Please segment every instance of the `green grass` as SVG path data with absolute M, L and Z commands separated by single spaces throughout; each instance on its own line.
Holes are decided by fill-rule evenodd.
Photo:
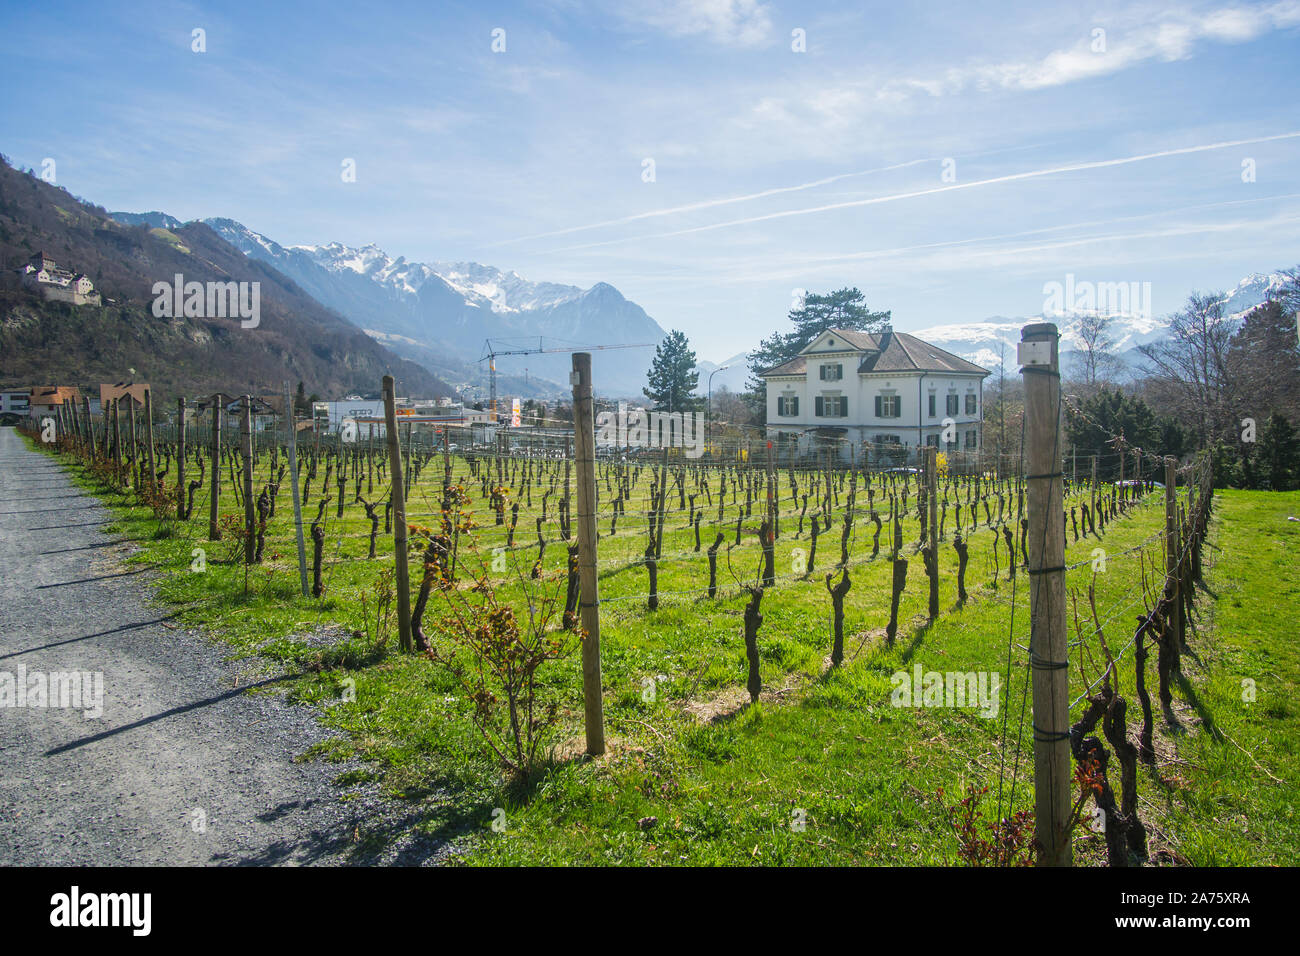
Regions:
M 860 490 L 851 556 L 853 585 L 846 602 L 846 666 L 830 671 L 830 602 L 822 578 L 839 556 L 840 515 L 818 544 L 817 573 L 806 579 L 795 571 L 793 548 L 806 548 L 782 473 L 782 534 L 777 546 L 778 584 L 765 595 L 759 639 L 765 695 L 747 707 L 741 619 L 745 598 L 720 560 L 721 596 L 705 598 L 706 565 L 671 494 L 657 612 L 645 609 L 644 518 L 648 472 L 643 472 L 616 536 L 601 519 L 602 658 L 609 753 L 596 761 L 571 758 L 582 747 L 581 673 L 576 656 L 545 666 L 546 693 L 562 704 L 556 755 L 526 786 L 508 783 L 495 766 L 451 677 L 429 660 L 377 645 L 358 598 L 392 562 L 392 539 L 380 533 L 378 559 L 365 560 L 368 524 L 349 487 L 343 520 L 327 507 L 326 595 L 319 600 L 299 596 L 287 480 L 268 534 L 266 563 L 249 571 L 223 559 L 224 543 L 206 542 L 206 488 L 196 496 L 195 517 L 162 536 L 153 515 L 83 475 L 79 480 L 113 506 L 115 530 L 144 545 L 136 559 L 158 567 L 158 599 L 187 624 L 205 626 L 235 654 L 280 662 L 297 674 L 287 690 L 343 735 L 303 758 L 363 761 L 339 783 L 369 780 L 413 803 L 427 832 L 458 836 L 459 861 L 468 864 L 934 864 L 954 862 L 958 848 L 942 809 L 970 784 L 991 787 L 981 805 L 993 816 L 1001 778 L 1004 811 L 1032 806 L 1031 734 L 1020 707 L 1025 688 L 1024 651 L 1016 647 L 1004 710 L 992 719 L 964 710 L 891 707 L 891 675 L 920 663 L 924 670 L 1006 673 L 1008 639 L 1028 643 L 1027 579 L 1017 581 L 1015 634 L 1010 633 L 1011 586 L 1002 549 L 1000 578 L 994 588 L 988 527 L 971 536 L 967 605 L 958 608 L 952 511 L 941 551 L 941 617 L 926 627 L 927 590 L 919 556 L 911 554 L 918 526 L 914 516 L 903 521 L 909 570 L 896 645 L 883 641 L 889 598 L 888 525 L 873 561 L 866 492 Z M 1300 509 L 1300 495 L 1219 493 L 1202 612 L 1184 668 L 1188 683 L 1174 690 L 1185 732 L 1175 736 L 1158 727 L 1162 747 L 1178 760 L 1141 779 L 1142 814 L 1154 827 L 1152 845 L 1193 863 L 1295 863 L 1300 845 L 1287 797 L 1295 787 L 1295 652 L 1283 628 L 1300 525 L 1283 520 Z M 1109 553 L 1106 570 L 1096 575 L 1097 599 L 1112 650 L 1126 645 L 1141 604 L 1138 557 L 1158 558 L 1163 511 L 1159 493 L 1108 526 L 1103 541 L 1068 537 L 1067 563 L 1086 562 L 1099 545 Z M 443 469 L 437 458 L 427 465 L 412 497 L 411 521 L 429 524 Z M 555 519 L 557 491 L 548 504 L 547 587 L 559 587 L 565 554 Z M 759 502 L 731 561 L 745 579 L 757 567 Z M 470 479 L 481 550 L 486 557 L 505 540 Z M 534 526 L 524 505 L 511 561 L 526 569 L 536 555 Z M 510 574 L 493 574 L 499 593 L 523 612 L 526 594 Z M 1103 857 L 1097 838 L 1084 831 L 1075 840 L 1081 863 Z M 352 636 L 323 649 L 305 639 L 330 628 Z M 1092 573 L 1087 564 L 1067 576 L 1084 601 Z M 444 607 L 435 600 L 427 630 L 436 643 Z M 1254 677 L 1258 700 L 1243 705 L 1239 681 Z M 717 502 L 705 508 L 703 543 L 710 543 Z M 1121 664 L 1121 693 L 1132 689 L 1131 656 Z M 195 547 L 207 551 L 207 571 L 190 571 Z M 225 473 L 222 512 L 237 511 Z M 734 540 L 735 509 L 728 494 L 727 542 Z M 1072 663 L 1071 697 L 1085 686 Z M 355 681 L 355 701 L 341 700 L 347 680 Z M 534 486 L 531 513 L 540 513 L 542 492 Z M 1217 735 L 1192 720 L 1211 715 Z M 1023 746 L 1014 775 L 1011 768 L 1018 736 Z M 319 476 L 306 515 L 315 515 Z M 1273 783 L 1255 761 L 1286 783 Z

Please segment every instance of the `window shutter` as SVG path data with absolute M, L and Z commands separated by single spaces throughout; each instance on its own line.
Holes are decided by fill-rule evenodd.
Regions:
M 815 416 L 820 418 L 823 414 L 823 398 L 820 396 L 815 396 Z
M 840 417 L 848 417 L 848 400 L 847 396 L 842 396 L 839 403 L 840 413 Z
M 882 397 L 878 394 L 875 398 L 875 417 L 882 417 Z
M 798 411 L 799 405 L 799 397 L 795 397 L 789 400 L 790 412 L 788 413 L 792 416 L 797 417 L 799 413 Z

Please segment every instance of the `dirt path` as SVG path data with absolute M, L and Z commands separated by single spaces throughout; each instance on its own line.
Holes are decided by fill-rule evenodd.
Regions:
M 13 428 L 0 428 L 0 775 L 0 864 L 239 864 L 376 862 L 419 863 L 432 861 L 443 848 L 441 842 L 409 832 L 411 807 L 380 799 L 366 787 L 341 790 L 331 782 L 347 765 L 293 760 L 326 735 L 309 708 L 287 705 L 278 694 L 253 693 L 208 638 L 178 628 L 149 602 L 148 573 L 119 563 L 133 546 L 99 529 L 111 516 L 96 500 L 79 492 L 53 459 L 28 450 Z M 102 674 L 103 716 L 91 718 L 81 709 L 46 706 L 2 706 L 18 678 L 72 671 Z

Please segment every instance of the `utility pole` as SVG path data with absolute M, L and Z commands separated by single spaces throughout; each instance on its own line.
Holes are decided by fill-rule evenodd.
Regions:
M 594 414 L 592 392 L 591 354 L 584 352 L 573 353 L 571 380 L 573 396 L 575 458 L 578 505 L 577 511 L 578 533 L 579 605 L 583 631 L 582 656 L 584 710 L 587 753 L 595 757 L 605 752 L 600 645 L 600 631 L 597 562 L 597 492 L 595 470 Z
M 390 491 L 393 514 L 393 529 L 396 563 L 399 634 L 399 646 L 404 653 L 412 650 L 411 616 L 405 491 L 403 483 L 402 453 L 396 418 L 394 377 L 386 374 L 382 380 L 386 433 L 390 462 Z
M 1059 331 L 1053 323 L 1025 325 L 1017 357 L 1024 378 L 1028 514 L 1028 572 L 1030 579 L 1031 630 L 1029 655 L 1032 674 L 1035 784 L 1035 812 L 1039 866 L 1072 866 L 1072 853 L 1067 825 L 1071 809 L 1071 761 L 1069 745 L 1068 676 L 1064 550 L 1061 396 L 1059 365 Z

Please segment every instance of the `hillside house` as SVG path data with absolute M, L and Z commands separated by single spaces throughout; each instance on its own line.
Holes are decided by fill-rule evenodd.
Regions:
M 833 329 L 822 333 L 793 360 L 759 374 L 766 383 L 768 435 L 779 447 L 793 444 L 799 454 L 813 453 L 826 446 L 835 447 L 842 458 L 857 454 L 863 442 L 907 448 L 931 446 L 950 451 L 977 452 L 982 446 L 982 381 L 990 371 L 906 333 L 887 331 L 879 334 Z
M 36 252 L 19 271 L 25 285 L 41 291 L 46 299 L 64 301 L 79 305 L 99 305 L 101 301 L 100 294 L 94 290 L 93 282 L 83 274 L 60 269 L 55 261 L 49 258 L 42 252 Z

